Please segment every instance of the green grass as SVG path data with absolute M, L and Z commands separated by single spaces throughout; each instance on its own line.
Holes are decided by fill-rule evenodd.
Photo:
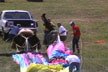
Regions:
M 29 10 L 33 15 L 35 19 L 39 20 L 39 31 L 38 35 L 42 43 L 43 37 L 43 28 L 41 18 L 42 13 L 46 13 L 48 17 L 52 19 L 52 22 L 53 20 L 55 24 L 59 22 L 63 23 L 63 24 L 69 31 L 71 28 L 68 23 L 69 23 L 70 20 L 74 20 L 80 27 L 82 35 L 81 34 L 82 50 L 81 48 L 82 53 L 81 53 L 83 61 L 82 68 L 82 72 L 108 72 L 108 27 L 108 0 L 44 0 L 44 2 L 28 2 L 25 0 L 6 0 L 6 3 L 0 3 L 0 11 L 8 9 L 16 9 Z M 0 72 L 19 72 L 19 68 L 17 64 L 14 63 L 11 57 L 0 57 Z M 11 44 L 9 43 L 7 43 L 0 39 L 0 52 L 9 52 L 14 51 L 10 49 Z M 72 36 L 70 32 L 69 32 L 67 41 L 69 46 L 70 48 L 71 46 L 71 40 Z M 96 41 L 98 40 L 105 40 L 106 43 L 104 44 L 97 44 Z M 43 48 L 44 50 L 44 45 Z

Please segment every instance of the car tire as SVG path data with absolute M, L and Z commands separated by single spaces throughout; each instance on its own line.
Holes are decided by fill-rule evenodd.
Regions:
M 6 33 L 5 32 L 3 27 L 2 29 L 2 38 L 4 41 L 8 38 L 8 34 Z
M 2 36 L 2 32 L 0 30 L 0 38 Z

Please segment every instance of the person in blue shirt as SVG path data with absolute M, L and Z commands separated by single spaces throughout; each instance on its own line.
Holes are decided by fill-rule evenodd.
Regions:
M 13 25 L 13 23 L 10 27 L 10 29 L 8 33 L 8 39 L 5 41 L 12 41 L 13 38 L 17 35 L 20 30 L 21 25 L 19 24 L 16 26 Z

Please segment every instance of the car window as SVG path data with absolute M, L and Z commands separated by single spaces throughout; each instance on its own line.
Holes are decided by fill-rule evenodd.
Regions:
M 4 15 L 4 19 L 30 19 L 30 17 L 28 13 L 24 12 L 6 12 Z

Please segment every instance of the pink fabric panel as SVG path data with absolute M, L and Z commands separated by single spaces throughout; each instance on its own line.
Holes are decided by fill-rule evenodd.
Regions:
M 54 43 L 50 45 L 49 46 L 47 50 L 47 53 L 49 57 L 52 55 L 53 51 L 58 50 L 63 51 L 65 54 L 66 49 L 65 44 L 62 42 L 57 42 L 55 45 Z

